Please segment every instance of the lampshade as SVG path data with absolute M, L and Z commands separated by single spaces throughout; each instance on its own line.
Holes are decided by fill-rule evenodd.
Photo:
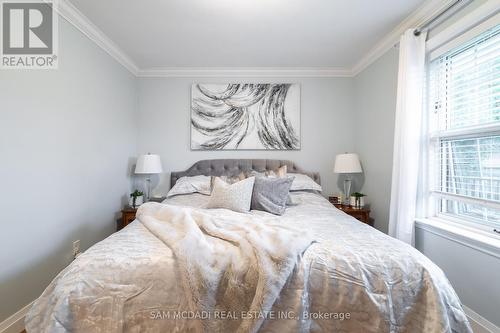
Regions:
M 362 171 L 358 155 L 354 153 L 346 153 L 344 154 L 340 154 L 336 156 L 334 169 L 334 173 L 361 173 Z
M 159 155 L 152 154 L 149 154 L 145 155 L 141 155 L 138 159 L 136 164 L 135 173 L 138 174 L 155 174 L 162 173 L 162 167 L 160 157 Z

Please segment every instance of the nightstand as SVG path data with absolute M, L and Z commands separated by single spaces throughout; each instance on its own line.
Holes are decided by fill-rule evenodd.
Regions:
M 125 206 L 123 210 L 122 211 L 121 210 L 122 214 L 121 224 L 118 230 L 120 230 L 127 226 L 127 225 L 135 220 L 137 209 L 130 206 Z
M 351 206 L 339 204 L 334 204 L 335 207 L 341 210 L 347 214 L 357 219 L 358 220 L 371 226 L 373 226 L 373 220 L 371 220 L 370 215 L 370 209 L 366 207 L 360 208 L 355 208 Z

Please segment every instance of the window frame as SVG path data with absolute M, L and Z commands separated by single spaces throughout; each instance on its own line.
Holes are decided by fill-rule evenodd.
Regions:
M 441 212 L 438 201 L 440 196 L 452 199 L 455 195 L 438 191 L 433 188 L 436 183 L 437 175 L 440 171 L 441 163 L 436 156 L 436 149 L 440 149 L 440 143 L 442 139 L 456 139 L 484 137 L 491 135 L 500 135 L 500 123 L 467 127 L 443 131 L 436 129 L 438 115 L 433 110 L 433 103 L 430 99 L 430 84 L 431 62 L 443 55 L 500 24 L 500 12 L 488 16 L 484 11 L 481 16 L 474 13 L 464 18 L 462 24 L 459 22 L 449 27 L 427 41 L 427 75 L 426 82 L 424 120 L 424 130 L 425 142 L 423 150 L 423 172 L 421 173 L 419 202 L 420 210 L 419 216 L 423 216 L 427 219 L 443 221 L 472 232 L 476 231 L 484 235 L 500 240 L 500 233 L 494 232 L 500 228 L 485 225 L 483 220 L 472 217 L 463 217 Z M 459 200 L 500 210 L 500 202 L 494 202 L 490 200 L 463 196 Z

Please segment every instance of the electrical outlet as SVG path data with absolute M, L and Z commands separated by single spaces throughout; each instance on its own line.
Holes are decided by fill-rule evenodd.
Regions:
M 79 255 L 80 249 L 80 240 L 75 240 L 73 243 L 73 256 L 75 259 L 78 253 Z

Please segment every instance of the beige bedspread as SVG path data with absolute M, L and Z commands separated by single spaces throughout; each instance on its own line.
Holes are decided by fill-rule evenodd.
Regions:
M 205 331 L 211 331 L 210 323 L 261 319 L 260 332 L 470 332 L 470 328 L 457 296 L 441 270 L 418 251 L 353 219 L 335 208 L 320 196 L 312 193 L 299 192 L 293 194 L 293 200 L 299 205 L 288 208 L 284 216 L 278 219 L 279 223 L 309 232 L 316 241 L 306 251 L 291 273 L 270 310 L 253 312 L 214 306 L 194 310 L 182 282 L 184 278 L 179 260 L 167 241 L 138 220 L 123 230 L 90 248 L 55 278 L 29 312 L 26 321 L 28 332 L 197 332 L 199 323 L 204 322 Z M 209 215 L 212 221 L 242 222 L 240 214 L 218 209 L 202 212 Z M 172 204 L 202 207 L 207 198 L 198 194 L 170 199 Z M 277 220 L 262 212 L 252 212 L 252 216 L 260 218 L 263 224 L 274 224 Z M 223 284 L 218 290 L 222 292 L 226 290 Z

